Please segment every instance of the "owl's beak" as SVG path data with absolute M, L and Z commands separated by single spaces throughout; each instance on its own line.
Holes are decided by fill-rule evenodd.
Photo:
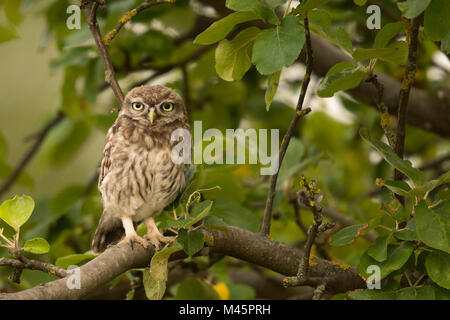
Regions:
M 154 108 L 150 108 L 150 111 L 148 115 L 148 118 L 151 124 L 153 124 L 154 121 L 156 117 L 156 113 Z

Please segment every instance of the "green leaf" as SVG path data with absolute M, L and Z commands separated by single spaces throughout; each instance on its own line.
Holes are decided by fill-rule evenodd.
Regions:
M 83 253 L 85 254 L 71 254 L 66 256 L 60 257 L 56 260 L 55 264 L 65 269 L 73 265 L 78 265 L 82 262 L 92 259 L 96 257 L 96 255 L 88 253 Z
M 415 289 L 411 287 L 404 288 L 397 291 L 397 300 L 436 300 L 436 296 L 434 287 L 430 286 L 423 286 Z
M 59 56 L 51 61 L 50 66 L 53 71 L 69 66 L 78 66 L 85 67 L 89 60 L 89 53 L 91 49 L 91 46 L 82 46 L 80 47 L 68 48 L 63 51 Z
M 395 198 L 388 203 L 382 203 L 381 209 L 391 217 L 398 222 L 402 222 L 407 220 L 409 216 L 410 215 L 405 212 L 407 211 L 405 207 Z M 412 206 L 411 209 L 412 211 Z
M 304 1 L 293 10 L 292 14 L 302 14 L 312 10 L 312 9 L 320 7 L 324 5 L 331 0 L 307 0 L 305 1 Z
M 395 36 L 401 32 L 404 32 L 405 30 L 403 22 L 399 21 L 400 22 L 395 22 L 386 24 L 377 34 L 374 41 L 374 47 L 377 48 L 382 48 L 386 47 L 390 40 L 395 37 Z
M 449 31 L 443 39 L 442 38 L 441 45 L 441 49 L 444 53 L 449 54 L 450 52 L 450 29 Z
M 320 83 L 318 88 L 317 93 L 320 97 L 332 97 L 335 93 L 339 91 L 343 91 L 357 87 L 360 83 L 367 75 L 362 71 L 361 71 L 359 65 L 358 67 L 348 62 L 340 62 L 335 65 L 329 70 L 324 78 Z
M 215 53 L 216 62 L 215 67 L 217 74 L 224 80 L 229 81 L 240 80 L 251 66 L 251 63 L 249 55 L 249 50 L 251 49 L 251 45 L 261 32 L 261 30 L 255 27 L 250 27 L 240 32 L 235 38 L 230 41 L 226 39 L 222 40 L 217 47 Z
M 72 207 L 75 203 L 75 202 L 79 200 L 86 191 L 86 187 L 82 185 L 73 185 L 67 187 L 61 191 L 52 199 L 50 208 L 53 214 L 63 213 Z
M 213 204 L 214 203 L 210 200 L 206 200 L 204 201 L 199 203 L 195 205 L 190 214 L 190 215 L 187 219 L 174 221 L 176 220 L 169 220 L 167 221 L 167 225 L 168 227 L 172 227 L 176 229 L 186 228 L 192 225 L 193 225 L 206 217 L 209 213 Z
M 305 41 L 305 31 L 303 26 L 299 24 L 298 18 L 293 16 L 287 16 L 282 21 L 281 25 L 262 31 L 260 35 L 254 42 L 252 54 L 252 60 L 260 74 L 270 74 L 279 71 L 285 66 L 290 66 L 298 58 Z
M 360 225 L 355 225 L 349 226 L 340 230 L 335 234 L 334 234 L 332 238 L 331 245 L 336 246 L 342 246 L 350 244 L 354 242 L 358 236 L 360 236 L 362 232 L 363 231 L 369 227 L 369 224 L 358 224 Z
M 414 249 L 414 244 L 411 242 L 404 242 L 400 245 L 388 245 L 387 259 L 383 262 L 379 262 L 369 256 L 367 251 L 361 256 L 360 261 L 358 265 L 358 272 L 365 280 L 371 275 L 367 273 L 367 267 L 371 265 L 378 265 L 380 268 L 380 276 L 382 280 L 387 276 L 394 271 L 398 270 L 404 266 L 409 259 Z
M 278 71 L 268 76 L 268 83 L 267 88 L 265 93 L 265 97 L 266 111 L 270 111 L 270 106 L 273 100 L 273 99 L 278 87 L 281 71 Z
M 196 231 L 188 231 L 185 229 L 180 229 L 176 240 L 183 248 L 187 255 L 191 256 L 202 249 L 204 245 L 204 237 L 203 233 Z
M 348 297 L 352 300 L 395 300 L 396 296 L 396 292 L 394 291 L 388 291 L 372 289 L 357 289 L 359 290 L 352 291 L 347 294 Z
M 22 186 L 29 188 L 32 188 L 34 185 L 34 181 L 31 176 L 27 173 L 22 171 L 19 175 L 16 181 L 16 184 Z M 1 161 L 1 158 L 0 160 L 0 179 L 5 179 L 10 176 L 11 172 L 12 173 L 15 168 L 8 164 Z
M 132 300 L 134 299 L 135 291 L 134 289 L 130 290 L 126 295 L 125 300 Z
M 381 262 L 385 261 L 387 258 L 387 252 L 388 242 L 392 234 L 388 234 L 390 235 L 379 236 L 373 244 L 369 247 L 367 251 L 368 255 L 375 259 L 376 261 Z
M 436 251 L 431 253 L 427 256 L 425 264 L 427 272 L 431 279 L 440 286 L 447 289 L 450 289 L 450 254 L 438 251 Z
M 89 124 L 85 121 L 79 121 L 71 122 L 68 127 L 66 132 L 61 135 L 55 145 L 51 147 L 50 154 L 50 160 L 53 164 L 58 165 L 62 165 L 73 159 L 75 154 L 77 153 L 87 140 L 91 132 L 91 128 Z
M 221 198 L 216 198 L 214 202 L 214 206 L 211 211 L 211 216 L 215 216 L 222 219 L 225 223 L 255 232 L 259 231 L 260 225 L 260 220 L 258 216 L 255 212 L 227 199 Z
M 428 7 L 425 12 L 424 19 L 424 30 L 428 37 L 433 41 L 439 41 L 445 37 L 450 30 L 450 20 L 448 17 L 450 10 L 450 1 L 444 0 L 433 0 Z
M 20 9 L 22 2 L 21 0 L 9 1 L 8 0 L 2 2 L 4 7 L 4 11 L 6 16 L 10 23 L 14 25 L 18 25 L 21 21 L 22 19 L 22 15 L 20 11 Z
M 398 239 L 408 241 L 417 241 L 418 239 L 416 231 L 416 226 L 415 219 L 413 218 L 408 221 L 408 222 L 405 228 L 395 232 L 394 234 Z
M 182 282 L 178 287 L 175 297 L 176 300 L 221 300 L 218 294 L 211 284 L 199 279 L 191 278 L 193 279 L 187 279 Z
M 209 45 L 219 41 L 226 37 L 226 36 L 233 28 L 237 24 L 257 19 L 259 17 L 252 12 L 242 11 L 240 12 L 234 12 L 210 25 L 206 30 L 201 33 L 195 38 L 194 43 L 195 44 Z
M 2 162 L 5 158 L 6 157 L 8 148 L 6 140 L 4 137 L 4 136 L 0 131 L 0 162 Z
M 287 0 L 248 0 L 244 1 L 240 0 L 226 0 L 226 7 L 236 11 L 250 11 L 252 12 L 266 21 L 273 24 L 278 24 L 279 20 L 275 13 L 273 9 L 278 6 L 284 3 Z
M 437 199 L 440 200 L 444 201 L 446 200 L 450 200 L 450 188 L 446 188 L 446 189 L 439 190 L 437 193 Z
M 4 201 L 0 207 L 0 218 L 4 221 L 10 226 L 17 232 L 24 223 L 28 220 L 32 213 L 35 205 L 34 201 L 31 197 L 23 195 L 24 196 L 15 196 L 13 199 Z
M 0 24 L 0 43 L 5 42 L 10 40 L 15 39 L 19 37 L 17 33 L 14 29 L 15 28 L 4 25 Z
M 42 238 L 33 238 L 35 239 L 27 240 L 24 245 L 23 249 L 28 252 L 30 252 L 36 254 L 44 254 L 48 252 L 50 248 L 50 246 L 46 240 Z
M 437 180 L 433 180 L 425 185 L 424 191 L 427 192 L 429 192 L 438 187 L 441 185 L 450 183 L 450 171 L 447 171 L 438 178 Z
M 399 64 L 403 64 L 406 62 L 408 51 L 408 44 L 404 41 L 396 41 L 388 48 L 359 48 L 354 51 L 353 55 L 353 59 L 357 62 L 363 60 L 379 59 Z
M 308 157 L 303 158 L 305 151 L 305 147 L 301 140 L 295 137 L 292 137 L 290 142 L 280 169 L 278 174 L 277 185 L 277 189 L 281 188 L 281 187 L 287 179 L 291 178 L 301 170 L 322 157 L 322 153 L 311 153 Z
M 352 41 L 349 35 L 346 30 L 342 27 L 333 28 L 331 21 L 331 17 L 329 13 L 323 10 L 314 10 L 308 13 L 309 24 L 311 31 L 312 31 L 336 44 L 345 50 L 352 55 L 353 50 L 353 46 Z
M 400 171 L 410 178 L 414 185 L 414 186 L 418 186 L 422 185 L 425 181 L 425 176 L 420 170 L 413 168 L 409 161 L 400 159 L 395 153 L 394 150 L 384 143 L 380 141 L 372 139 L 367 128 L 361 128 L 360 133 L 361 137 L 379 152 L 384 159 L 392 166 Z
M 103 66 L 100 58 L 96 57 L 97 58 L 90 59 L 86 67 L 87 73 L 85 77 L 83 93 L 88 103 L 95 105 L 97 96 L 99 92 L 98 89 L 104 81 L 104 75 Z M 102 115 L 105 116 L 113 116 L 110 114 L 108 115 Z
M 172 254 L 183 249 L 178 246 L 170 246 L 172 247 L 167 247 L 155 253 L 151 259 L 150 268 L 144 269 L 143 274 L 143 282 L 146 295 L 149 300 L 161 300 L 164 295 L 166 288 L 166 284 L 168 272 L 167 266 L 168 264 L 168 260 Z
M 411 189 L 407 183 L 403 181 L 399 181 L 387 180 L 385 181 L 383 181 L 383 185 L 393 192 L 399 195 L 404 196 L 408 196 Z
M 433 248 L 441 250 L 450 253 L 450 223 L 449 214 L 441 214 L 433 209 L 428 208 L 425 201 L 421 200 L 418 204 L 415 209 L 416 230 L 419 238 L 421 240 L 427 245 Z
M 414 18 L 420 14 L 427 8 L 431 1 L 432 0 L 405 0 L 407 1 L 397 3 L 398 8 L 402 11 L 403 16 L 409 19 L 410 19 Z
M 364 4 L 368 1 L 366 0 L 353 0 L 353 1 L 356 5 L 361 6 L 366 5 Z

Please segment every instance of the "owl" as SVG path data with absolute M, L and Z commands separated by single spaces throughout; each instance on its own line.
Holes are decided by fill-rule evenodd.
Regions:
M 147 248 L 147 239 L 158 249 L 161 243 L 173 242 L 174 237 L 166 237 L 158 230 L 153 217 L 161 213 L 166 206 L 172 203 L 184 188 L 186 183 L 186 174 L 189 168 L 188 164 L 175 164 L 171 157 L 171 149 L 179 141 L 172 141 L 171 136 L 173 131 L 180 128 L 190 130 L 186 108 L 181 97 L 174 90 L 156 84 L 155 86 L 142 86 L 132 89 L 126 96 L 116 121 L 107 132 L 104 150 L 100 170 L 98 186 L 102 197 L 103 207 L 103 212 L 92 242 L 92 251 L 98 253 L 104 251 L 108 246 L 120 242 L 138 243 Z M 144 222 L 147 228 L 147 233 L 143 238 L 137 235 L 135 228 L 140 222 Z

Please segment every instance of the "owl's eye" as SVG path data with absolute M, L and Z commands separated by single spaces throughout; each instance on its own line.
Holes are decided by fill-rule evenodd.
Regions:
M 132 104 L 132 108 L 137 111 L 138 111 L 142 110 L 144 106 L 143 104 L 138 102 L 135 102 Z
M 167 102 L 165 104 L 164 102 L 161 106 L 161 109 L 164 111 L 168 112 L 172 111 L 174 106 L 173 103 Z

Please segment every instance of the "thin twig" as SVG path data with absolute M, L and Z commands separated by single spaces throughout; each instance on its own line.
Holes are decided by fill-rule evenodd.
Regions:
M 34 134 L 35 140 L 34 142 L 19 162 L 13 171 L 0 187 L 0 196 L 2 196 L 13 184 L 34 156 L 41 146 L 48 134 L 51 129 L 61 122 L 61 121 L 65 116 L 60 109 L 55 117 L 50 120 L 38 133 Z
M 89 28 L 94 38 L 96 44 L 98 48 L 100 56 L 103 62 L 105 70 L 105 80 L 111 87 L 119 103 L 119 110 L 122 105 L 124 99 L 124 95 L 116 78 L 114 69 L 111 61 L 109 55 L 107 48 L 103 42 L 99 27 L 97 21 L 96 16 L 96 12 L 99 5 L 98 0 L 93 2 L 92 6 L 88 3 L 84 2 L 83 8 L 84 7 L 86 19 L 87 19 Z
M 335 224 L 327 223 L 322 224 L 323 217 L 322 214 L 322 208 L 317 205 L 315 199 L 316 196 L 319 192 L 315 185 L 315 181 L 307 182 L 304 176 L 302 176 L 301 184 L 307 191 L 301 190 L 298 194 L 298 202 L 307 206 L 312 210 L 314 221 L 312 225 L 308 229 L 306 242 L 304 248 L 304 254 L 299 265 L 297 275 L 293 277 L 287 277 L 283 279 L 283 285 L 287 287 L 303 285 L 309 280 L 309 273 L 311 250 L 317 236 L 321 233 L 335 226 L 333 225 Z M 324 282 L 320 283 L 324 285 Z
M 398 106 L 397 133 L 395 145 L 395 153 L 401 158 L 403 158 L 406 129 L 406 123 L 408 111 L 408 103 L 410 91 L 415 78 L 418 41 L 418 36 L 419 28 L 423 18 L 423 14 L 411 20 L 406 21 L 411 24 L 407 28 L 407 36 L 409 44 L 408 55 L 405 71 L 399 95 Z M 394 172 L 394 180 L 400 180 L 404 177 L 400 171 L 396 170 Z
M 10 266 L 16 269 L 16 270 L 20 269 L 24 269 L 39 270 L 56 276 L 60 278 L 66 277 L 69 273 L 64 269 L 60 267 L 51 264 L 36 260 L 29 259 L 21 255 L 20 254 L 20 259 L 16 259 L 0 258 L 0 266 Z
M 120 18 L 119 23 L 110 31 L 105 35 L 103 39 L 103 43 L 107 46 L 109 46 L 111 42 L 116 36 L 123 26 L 133 17 L 138 13 L 148 8 L 150 8 L 161 4 L 172 3 L 175 1 L 173 0 L 163 1 L 151 2 L 147 0 L 148 1 L 145 1 L 135 8 L 129 11 L 124 15 Z
M 276 173 L 272 175 L 270 182 L 270 187 L 268 192 L 261 231 L 262 234 L 269 235 L 271 222 L 272 211 L 278 174 L 284 157 L 291 138 L 293 134 L 299 119 L 309 113 L 312 109 L 308 108 L 302 110 L 304 101 L 311 76 L 313 65 L 313 55 L 309 27 L 308 18 L 304 17 L 304 23 L 306 38 L 306 72 L 303 81 L 294 116 L 282 141 L 279 153 L 278 161 L 279 165 Z
M 198 58 L 208 51 L 213 45 L 208 45 L 210 46 L 205 46 L 200 48 L 191 55 L 175 63 L 165 66 L 161 67 L 151 66 L 140 70 L 150 69 L 156 71 L 153 74 L 133 84 L 133 87 L 143 85 L 164 74 L 176 68 L 184 66 Z
M 438 174 L 434 174 L 435 178 L 439 176 L 440 175 L 442 171 L 440 170 L 444 170 L 446 171 L 444 166 L 442 165 L 445 163 L 450 160 L 450 153 L 446 154 L 441 157 L 437 158 L 425 163 L 419 167 L 417 168 L 422 171 L 427 170 L 436 170 Z M 364 200 L 362 199 L 370 198 L 374 197 L 380 194 L 384 189 L 384 187 L 379 187 L 372 189 L 360 196 L 354 201 L 358 202 Z
M 320 284 L 314 291 L 313 295 L 312 300 L 320 300 L 322 296 L 326 289 L 326 283 L 324 280 L 324 283 Z
M 186 107 L 186 108 L 189 112 L 191 104 L 190 95 L 189 75 L 188 73 L 186 64 L 185 63 L 182 67 L 181 65 L 182 76 L 183 90 L 184 100 Z
M 291 200 L 291 203 L 293 207 L 295 216 L 295 221 L 298 226 L 303 232 L 306 236 L 308 232 L 308 231 L 301 218 L 300 205 L 297 200 L 297 198 L 295 198 Z
M 375 103 L 380 113 L 380 124 L 388 140 L 389 144 L 391 148 L 395 149 L 396 138 L 395 125 L 393 126 L 391 123 L 391 116 L 389 112 L 388 107 L 384 104 L 383 99 L 384 87 L 378 80 L 376 74 L 371 74 L 365 82 L 369 82 L 373 84 L 377 90 L 377 96 L 375 100 Z

